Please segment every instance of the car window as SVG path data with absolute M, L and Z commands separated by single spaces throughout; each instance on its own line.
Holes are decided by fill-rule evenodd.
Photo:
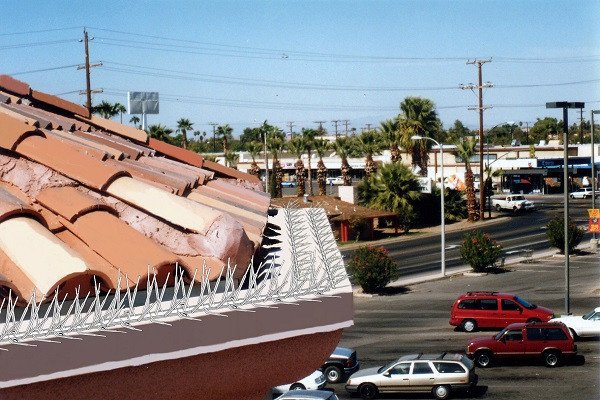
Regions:
M 520 307 L 514 302 L 510 300 L 504 299 L 502 299 L 501 304 L 502 310 L 515 311 L 521 310 L 520 309 Z
M 438 372 L 443 373 L 462 373 L 466 372 L 463 366 L 457 363 L 443 362 L 433 362 L 434 367 L 436 368 Z
M 567 339 L 567 337 L 565 333 L 562 329 L 558 328 L 548 328 L 550 329 L 546 329 L 546 339 L 549 340 L 563 340 Z
M 543 335 L 542 328 L 527 328 L 527 338 L 530 340 L 543 340 Z
M 409 373 L 410 367 L 410 363 L 400 363 L 395 366 L 389 370 L 390 373 L 396 375 L 404 375 Z
M 508 331 L 504 336 L 505 340 L 508 341 L 521 341 L 523 338 L 522 331 L 518 330 L 520 331 Z
M 479 305 L 477 300 L 473 299 L 466 299 L 459 302 L 458 307 L 460 309 L 479 309 Z
M 594 312 L 596 311 L 591 311 L 591 312 L 584 315 L 581 317 L 585 320 L 600 320 L 600 313 Z
M 432 369 L 431 368 L 427 362 L 415 362 L 414 365 L 413 370 L 413 374 L 429 374 L 433 373 Z
M 498 308 L 497 300 L 495 299 L 481 299 L 480 302 L 480 306 L 482 310 L 497 310 Z

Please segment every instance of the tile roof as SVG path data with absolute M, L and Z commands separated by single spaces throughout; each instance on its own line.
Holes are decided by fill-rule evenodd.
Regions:
M 264 193 L 259 180 L 252 176 L 203 159 L 199 154 L 149 138 L 145 132 L 110 120 L 87 115 L 87 110 L 81 106 L 30 88 L 27 84 L 5 75 L 0 76 L 0 295 L 8 289 L 26 302 L 34 293 L 38 302 L 56 290 L 70 297 L 77 295 L 83 297 L 98 283 L 107 290 L 117 288 L 119 278 L 123 289 L 151 273 L 164 282 L 179 264 L 191 280 L 216 279 L 227 264 L 237 265 L 237 275 L 243 274 L 261 244 L 271 198 Z M 204 266 L 211 270 L 204 276 L 195 272 Z M 25 240 L 30 234 L 35 240 Z

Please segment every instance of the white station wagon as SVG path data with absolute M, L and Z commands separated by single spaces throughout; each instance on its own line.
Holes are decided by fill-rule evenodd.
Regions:
M 381 393 L 431 393 L 438 399 L 447 399 L 453 391 L 470 389 L 477 384 L 478 378 L 474 371 L 474 363 L 463 354 L 448 353 L 440 354 L 423 354 L 403 356 L 385 366 L 363 369 L 351 375 L 345 387 L 348 392 L 357 393 L 364 399 L 374 399 Z
M 574 337 L 587 337 L 600 336 L 600 307 L 596 307 L 594 310 L 582 316 L 573 316 L 571 315 L 558 317 L 551 320 L 551 321 L 559 321 L 565 324 L 573 334 Z

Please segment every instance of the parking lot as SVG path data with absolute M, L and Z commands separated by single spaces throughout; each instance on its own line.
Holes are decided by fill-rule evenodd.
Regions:
M 463 275 L 401 287 L 392 288 L 387 296 L 355 297 L 355 326 L 344 331 L 340 346 L 355 348 L 363 368 L 381 365 L 402 355 L 421 352 L 464 351 L 469 337 L 491 335 L 496 331 L 469 333 L 457 331 L 448 324 L 450 308 L 455 298 L 460 294 L 470 290 L 490 290 L 513 292 L 536 304 L 551 308 L 558 315 L 563 314 L 565 309 L 564 290 L 564 258 L 554 256 L 523 263 L 507 266 L 507 272 L 482 276 Z M 600 399 L 600 340 L 586 340 L 577 342 L 580 356 L 572 363 L 552 369 L 535 363 L 503 365 L 487 369 L 477 369 L 480 388 L 469 397 L 491 399 Z M 600 305 L 600 256 L 589 254 L 570 258 L 570 295 L 571 313 L 580 315 Z M 352 398 L 345 392 L 343 384 L 328 386 L 334 389 L 341 399 Z M 387 399 L 411 398 L 432 398 L 427 395 L 381 396 Z

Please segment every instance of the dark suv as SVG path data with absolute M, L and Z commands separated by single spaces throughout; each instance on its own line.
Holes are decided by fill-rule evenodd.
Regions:
M 530 303 L 516 295 L 510 293 L 483 291 L 475 291 L 465 293 L 457 298 L 452 307 L 449 324 L 455 326 L 460 326 L 464 331 L 471 332 L 479 328 L 503 328 L 512 323 L 519 322 L 546 322 L 553 317 L 553 311 L 549 309 Z
M 469 340 L 467 347 L 467 355 L 474 360 L 479 367 L 489 367 L 494 360 L 540 357 L 546 366 L 553 367 L 559 365 L 563 358 L 576 355 L 577 347 L 569 330 L 562 322 L 549 322 L 547 323 L 515 323 L 508 326 L 496 335 L 489 337 L 481 337 Z
M 326 362 L 322 365 L 321 369 L 329 383 L 339 383 L 345 381 L 350 375 L 359 370 L 360 364 L 357 359 L 356 351 L 352 349 L 341 347 L 336 347 L 334 351 Z

